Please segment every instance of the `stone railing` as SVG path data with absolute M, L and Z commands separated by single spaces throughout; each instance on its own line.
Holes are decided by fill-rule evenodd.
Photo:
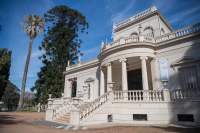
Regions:
M 162 90 L 136 90 L 130 91 L 131 90 L 127 91 L 116 91 L 112 92 L 114 93 L 114 101 L 163 101 L 163 95 Z
M 156 44 L 157 43 L 163 42 L 165 41 L 180 37 L 188 35 L 192 33 L 200 32 L 200 23 L 197 23 L 197 24 L 186 27 L 172 32 L 167 34 L 161 35 L 163 36 L 155 37 L 154 39 Z
M 124 25 L 125 24 L 126 24 L 137 19 L 147 15 L 148 14 L 158 9 L 154 6 L 150 8 L 134 16 L 133 16 L 130 18 L 124 21 L 119 23 L 120 24 L 116 24 L 116 26 L 117 28 Z
M 126 44 L 134 42 L 148 42 L 155 43 L 154 39 L 151 37 L 146 36 L 142 35 L 140 36 L 136 36 L 124 37 L 114 41 L 110 43 L 107 43 L 101 50 L 101 52 L 105 50 L 119 45 Z
M 193 100 L 200 100 L 200 88 L 192 88 L 190 89 L 182 89 L 170 90 L 170 95 L 171 101 L 181 101 L 186 100 L 184 101 Z
M 131 43 L 136 42 L 150 42 L 156 44 L 169 40 L 180 37 L 192 34 L 193 33 L 200 32 L 200 23 L 197 23 L 197 24 L 180 29 L 176 31 L 170 32 L 172 33 L 165 34 L 161 36 L 153 38 L 151 34 L 142 35 L 136 36 L 124 37 L 114 41 L 110 43 L 107 43 L 101 50 L 101 52 L 105 50 L 113 47 L 119 45 Z
M 74 65 L 72 65 L 68 67 L 66 67 L 66 71 L 67 70 L 78 67 L 82 65 L 84 65 L 88 63 L 94 62 L 95 61 L 99 59 L 96 58 L 92 58 L 92 59 L 84 61 L 85 62 L 78 63 Z
M 102 95 L 98 98 L 89 103 L 83 107 L 79 110 L 79 114 L 80 122 L 82 121 L 92 114 L 96 109 L 101 107 L 102 106 L 106 103 L 108 103 L 109 99 L 109 96 L 110 92 L 108 92 Z
M 82 65 L 95 61 L 98 60 L 97 57 L 95 58 L 93 58 L 89 60 L 87 60 L 83 62 L 81 62 L 81 66 Z
M 53 109 L 53 114 L 52 118 L 53 120 L 59 117 L 65 113 L 70 111 L 71 110 L 75 108 L 75 106 L 73 104 L 73 99 L 68 100 L 67 102 L 65 102 L 62 104 L 54 108 Z M 83 102 L 83 95 L 85 94 L 81 93 L 83 94 L 79 94 L 76 98 L 80 98 L 79 103 L 80 106 Z

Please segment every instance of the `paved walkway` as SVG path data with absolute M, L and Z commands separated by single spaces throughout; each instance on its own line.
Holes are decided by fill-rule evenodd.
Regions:
M 59 129 L 70 130 L 81 130 L 90 129 L 88 127 L 78 126 L 71 126 L 70 124 L 60 123 L 49 121 L 47 121 L 43 119 L 31 119 L 33 120 L 28 120 L 26 121 L 32 122 L 43 125 Z
M 26 121 L 32 122 L 43 125 L 59 129 L 70 130 L 78 130 L 93 129 L 102 128 L 118 126 L 143 126 L 160 127 L 171 127 L 188 128 L 195 128 L 195 127 L 178 125 L 170 124 L 152 124 L 154 125 L 148 124 L 139 125 L 135 124 L 129 124 L 117 123 L 113 123 L 97 124 L 81 126 L 73 126 L 69 124 L 65 123 L 54 122 L 52 121 L 47 121 L 43 119 L 31 119 L 33 120 L 28 120 Z

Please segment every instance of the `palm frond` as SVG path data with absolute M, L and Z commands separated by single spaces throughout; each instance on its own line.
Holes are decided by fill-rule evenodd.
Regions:
M 44 26 L 45 28 L 44 19 L 39 17 L 40 16 L 36 14 L 32 15 L 34 16 L 30 15 L 25 16 L 25 19 L 27 20 L 22 21 L 22 24 L 26 24 L 25 25 L 22 31 L 23 32 L 27 32 L 27 36 L 30 38 L 34 38 L 37 37 L 38 33 L 39 33 L 41 37 L 41 33 L 40 31 L 44 32 L 43 30 Z

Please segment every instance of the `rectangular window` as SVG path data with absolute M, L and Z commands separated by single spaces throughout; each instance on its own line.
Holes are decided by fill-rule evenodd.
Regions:
M 194 118 L 192 114 L 177 114 L 178 120 L 179 121 L 192 122 L 194 122 Z
M 191 67 L 187 68 L 182 68 L 178 69 L 178 74 L 180 82 L 181 89 L 195 88 L 198 87 L 197 82 L 197 74 L 196 76 L 197 72 L 197 68 L 195 67 Z
M 113 116 L 112 115 L 108 115 L 108 122 L 112 122 L 113 120 Z
M 147 121 L 147 114 L 133 114 L 133 121 Z

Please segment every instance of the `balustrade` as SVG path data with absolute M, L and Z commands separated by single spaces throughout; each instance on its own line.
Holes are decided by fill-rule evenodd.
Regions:
M 114 100 L 117 101 L 127 101 L 125 100 L 130 101 L 163 101 L 163 95 L 161 90 L 143 90 L 139 91 L 139 90 L 136 91 L 132 90 L 134 91 L 128 90 L 130 91 L 116 91 L 112 92 L 114 93 Z
M 200 98 L 200 88 L 194 88 L 190 89 L 182 89 L 170 90 L 170 97 L 172 101 L 176 101 L 191 100 L 199 100 Z
M 71 110 L 75 108 L 75 106 L 73 104 L 73 99 L 69 99 L 71 100 L 67 101 L 60 105 L 54 108 L 53 109 L 53 114 L 52 119 L 53 119 L 57 118 L 65 113 L 70 111 Z M 80 98 L 78 105 L 81 105 L 83 102 L 83 94 L 84 93 L 80 94 L 75 98 Z
M 158 9 L 154 6 L 154 7 L 148 9 L 136 15 L 131 17 L 131 18 L 128 19 L 123 21 L 124 22 L 120 22 L 120 23 L 116 25 L 117 28 L 123 26 L 123 25 L 135 20 L 144 16 Z
M 183 28 L 176 31 L 174 31 L 170 33 L 164 35 L 154 38 L 155 39 L 155 43 L 159 43 L 164 41 L 176 38 L 183 36 L 188 35 L 192 33 L 199 32 L 200 30 L 200 23 L 197 23 L 197 24 Z
M 86 118 L 91 115 L 91 112 L 92 114 L 95 110 L 109 101 L 109 93 L 111 92 L 108 92 L 104 94 L 98 98 L 94 100 L 80 109 L 80 120 L 82 120 Z

